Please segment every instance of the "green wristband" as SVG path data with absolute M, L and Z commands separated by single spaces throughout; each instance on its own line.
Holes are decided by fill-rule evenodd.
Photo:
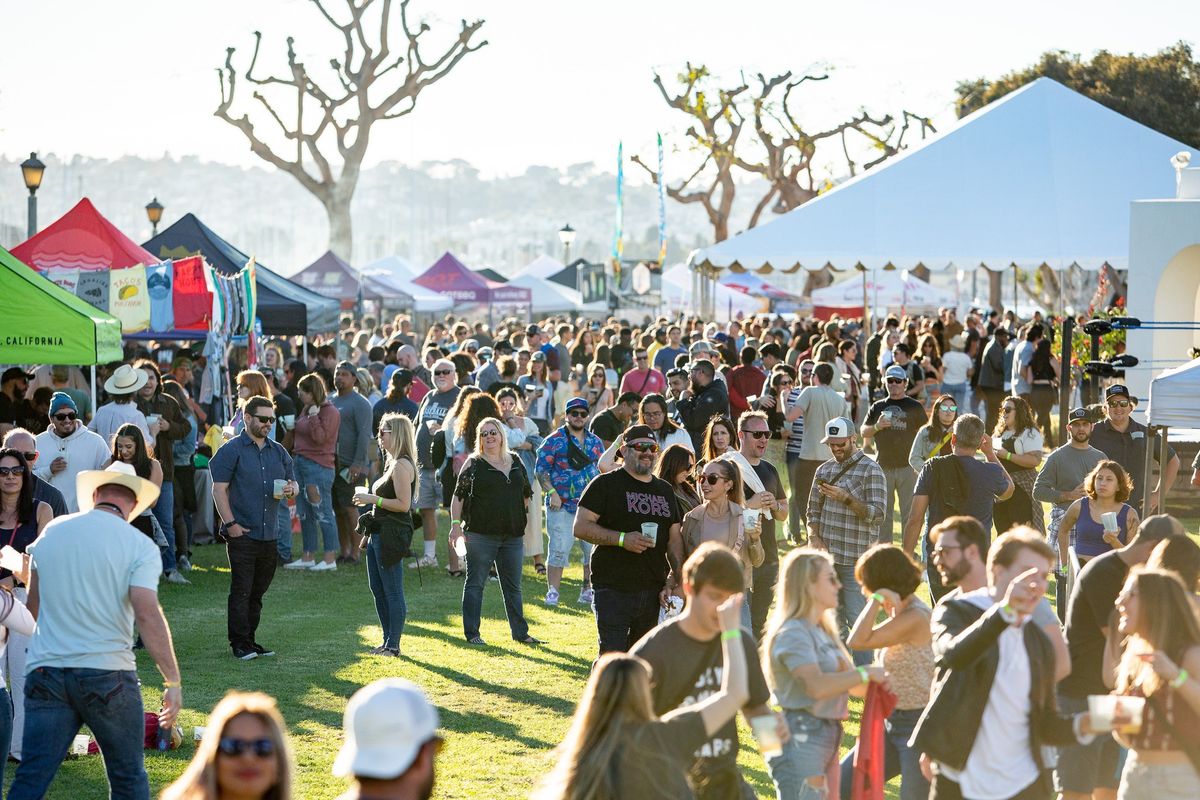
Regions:
M 724 641 L 735 639 L 740 639 L 741 635 L 741 629 L 733 629 L 722 632 L 720 639 Z
M 625 533 L 623 532 L 619 534 L 618 542 L 618 546 L 623 548 L 624 546 Z
M 376 503 L 376 507 L 382 509 L 383 505 L 383 498 L 381 497 L 377 497 Z
M 871 599 L 877 603 L 883 605 L 885 601 L 881 593 L 876 592 L 871 595 Z
M 860 677 L 862 683 L 865 684 L 869 682 L 869 673 L 866 667 L 860 666 L 855 668 Z
M 1177 675 L 1170 683 L 1171 688 L 1178 689 L 1182 687 L 1189 679 L 1189 672 L 1181 667 Z

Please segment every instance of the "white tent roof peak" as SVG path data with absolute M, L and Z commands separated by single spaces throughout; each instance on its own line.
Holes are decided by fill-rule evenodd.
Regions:
M 546 278 L 562 270 L 565 265 L 553 257 L 543 254 L 524 267 L 517 271 L 515 277 L 525 275 L 531 275 L 536 278 Z
M 775 220 L 693 253 L 689 262 L 724 269 L 761 272 L 853 268 L 857 263 L 876 270 L 889 262 L 902 269 L 922 264 L 931 268 L 1035 268 L 1044 263 L 1057 270 L 1074 265 L 1096 270 L 1105 263 L 1124 269 L 1128 262 L 1130 201 L 1175 196 L 1175 175 L 1169 159 L 1188 147 L 1048 78 L 1039 78 L 957 122 L 952 128 L 853 178 Z

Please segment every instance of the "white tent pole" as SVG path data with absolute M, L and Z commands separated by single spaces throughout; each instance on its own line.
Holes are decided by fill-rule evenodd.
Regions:
M 304 363 L 304 368 L 307 369 L 307 359 L 308 353 L 307 336 L 302 336 L 302 356 Z
M 94 416 L 97 406 L 96 373 L 96 367 L 93 363 L 90 367 L 90 384 L 91 406 L 91 411 Z

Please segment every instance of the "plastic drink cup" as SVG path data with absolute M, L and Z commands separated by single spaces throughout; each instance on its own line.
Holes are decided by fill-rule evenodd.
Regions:
M 154 425 L 158 423 L 161 419 L 161 415 L 157 414 L 150 414 L 146 416 L 146 420 L 148 425 Z
M 296 416 L 293 414 L 288 415 L 283 415 L 281 419 L 284 430 L 290 430 L 294 429 Z
M 1101 514 L 1101 520 L 1104 531 L 1110 533 L 1117 533 L 1119 529 L 1118 520 L 1118 516 L 1116 512 L 1105 512 Z
M 90 743 L 90 737 L 85 734 L 78 734 L 73 739 L 71 752 L 75 755 L 86 755 L 88 751 L 88 747 Z
M 356 496 L 368 494 L 370 493 L 369 487 L 363 485 L 359 485 L 354 487 L 354 493 Z
M 1114 730 L 1114 719 L 1120 717 L 1128 717 L 1129 721 L 1120 727 L 1119 732 L 1130 734 L 1136 733 L 1141 729 L 1145 700 L 1141 697 L 1108 694 L 1110 695 L 1088 695 L 1088 703 L 1091 727 L 1098 730 Z
M 283 498 L 288 481 L 284 479 L 275 479 L 273 483 L 273 496 L 275 499 L 279 499 Z
M 650 522 L 641 523 L 641 532 L 642 536 L 648 539 L 653 543 L 652 546 L 655 546 L 657 542 L 658 523 Z
M 745 528 L 753 528 L 759 526 L 760 514 L 759 510 L 747 508 L 743 510 L 743 520 Z
M 196 726 L 194 729 L 194 741 L 201 741 L 205 734 L 207 728 L 200 726 Z
M 778 735 L 777 720 L 774 715 L 761 715 L 750 719 L 750 727 L 759 747 L 761 753 L 764 758 L 769 758 L 781 755 L 782 751 L 782 743 Z

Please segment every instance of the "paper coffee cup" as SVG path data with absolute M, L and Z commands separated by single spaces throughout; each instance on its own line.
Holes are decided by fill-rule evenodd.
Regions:
M 288 481 L 284 479 L 276 479 L 273 483 L 273 497 L 276 499 L 280 499 L 284 496 L 284 492 L 286 488 Z
M 90 742 L 90 737 L 85 734 L 78 734 L 73 739 L 71 752 L 75 755 L 85 755 L 88 753 L 88 749 Z
M 1101 520 L 1104 530 L 1109 533 L 1115 533 L 1119 531 L 1118 516 L 1117 512 L 1105 512 L 1101 514 Z
M 769 758 L 781 755 L 782 751 L 782 743 L 778 735 L 777 726 L 777 718 L 773 715 L 761 715 L 750 719 L 750 727 L 759 747 L 761 755 L 765 758 Z
M 354 487 L 354 493 L 356 496 L 361 495 L 365 495 L 370 493 L 369 487 L 360 485 Z
M 1088 704 L 1091 727 L 1096 730 L 1114 730 L 1114 719 L 1120 717 L 1128 717 L 1130 721 L 1121 727 L 1121 733 L 1137 733 L 1142 726 L 1145 699 L 1141 697 L 1108 694 L 1110 695 L 1088 695 Z
M 651 522 L 641 523 L 641 534 L 652 541 L 656 546 L 657 540 L 658 523 Z

